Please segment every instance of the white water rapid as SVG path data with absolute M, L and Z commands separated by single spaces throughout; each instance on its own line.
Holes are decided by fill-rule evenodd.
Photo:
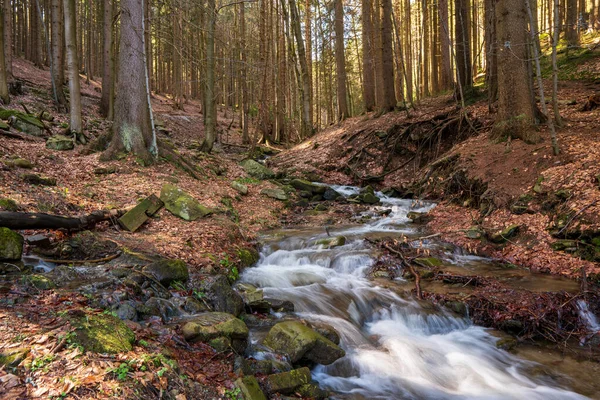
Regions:
M 326 231 L 304 230 L 281 231 L 267 239 L 257 266 L 246 270 L 241 280 L 264 289 L 265 297 L 284 299 L 294 302 L 297 316 L 308 320 L 324 322 L 334 327 L 341 336 L 341 344 L 347 355 L 330 366 L 318 366 L 313 369 L 313 379 L 340 399 L 581 399 L 585 397 L 558 386 L 550 377 L 529 375 L 526 371 L 535 365 L 496 348 L 495 344 L 498 339 L 464 318 L 433 308 L 426 303 L 401 297 L 391 290 L 377 286 L 365 276 L 375 257 L 364 241 L 364 237 L 385 235 L 392 236 L 419 234 L 406 216 L 408 211 L 426 211 L 432 208 L 432 204 L 413 205 L 411 201 L 388 198 L 379 193 L 383 201 L 379 208 L 392 210 L 390 215 L 367 224 L 330 230 L 331 236 L 346 236 L 345 246 L 329 249 L 316 245 L 315 241 L 327 237 Z M 358 189 L 349 187 L 333 187 L 345 195 L 353 194 Z

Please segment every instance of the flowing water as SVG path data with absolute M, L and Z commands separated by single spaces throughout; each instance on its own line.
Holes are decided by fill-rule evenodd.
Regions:
M 388 198 L 379 193 L 382 198 L 381 208 L 393 210 L 389 216 L 361 225 L 330 229 L 331 236 L 346 236 L 345 246 L 327 249 L 314 243 L 328 236 L 324 229 L 300 229 L 279 231 L 266 236 L 260 260 L 256 266 L 245 271 L 241 280 L 264 289 L 265 297 L 290 300 L 294 303 L 297 316 L 310 321 L 327 323 L 336 329 L 341 339 L 340 345 L 346 350 L 346 356 L 329 366 L 318 366 L 313 369 L 313 377 L 322 387 L 332 391 L 338 399 L 581 399 L 585 397 L 561 386 L 556 379 L 547 375 L 529 373 L 535 364 L 496 348 L 497 338 L 468 320 L 417 301 L 388 285 L 384 287 L 367 278 L 367 273 L 377 255 L 365 242 L 365 238 L 405 235 L 415 237 L 423 234 L 407 218 L 407 211 L 428 211 L 434 204 L 414 204 L 410 201 Z M 492 272 L 498 269 L 493 261 L 447 250 L 445 262 L 446 266 L 468 271 L 477 267 Z M 518 271 L 506 276 L 508 281 L 519 287 L 535 286 L 530 273 Z M 358 190 L 350 187 L 334 187 L 347 196 Z M 436 247 L 442 244 L 431 242 L 424 246 Z M 398 289 L 407 283 L 397 280 Z

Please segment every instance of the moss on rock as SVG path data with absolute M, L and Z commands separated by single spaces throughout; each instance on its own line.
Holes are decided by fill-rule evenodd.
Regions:
M 82 346 L 87 351 L 98 353 L 111 353 L 111 354 L 130 351 L 135 340 L 135 335 L 131 329 L 121 320 L 109 314 L 99 314 L 97 315 L 87 315 L 71 322 L 71 324 L 76 326 L 75 332 L 76 336 L 75 341 Z
M 249 248 L 240 248 L 237 250 L 237 254 L 240 261 L 242 267 L 248 267 L 254 265 L 259 259 L 259 253 L 253 248 L 247 247 Z
M 189 272 L 187 264 L 181 260 L 172 260 L 164 259 L 150 264 L 143 268 L 143 272 L 152 276 L 164 286 L 167 287 L 174 281 L 187 282 L 189 278 Z
M 22 255 L 23 249 L 24 238 L 19 234 L 9 229 L 4 227 L 0 227 L 0 260 L 20 260 Z
M 175 215 L 187 221 L 194 221 L 199 218 L 208 216 L 213 212 L 211 209 L 201 204 L 190 195 L 172 184 L 164 184 L 161 190 L 160 198 L 165 204 L 165 208 Z

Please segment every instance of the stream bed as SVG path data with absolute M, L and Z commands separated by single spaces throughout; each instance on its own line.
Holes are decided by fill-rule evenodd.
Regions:
M 261 239 L 264 244 L 258 265 L 245 271 L 240 280 L 263 289 L 265 297 L 289 300 L 295 304 L 294 317 L 317 323 L 325 323 L 335 328 L 341 338 L 340 345 L 347 355 L 332 364 L 313 368 L 312 377 L 323 388 L 331 391 L 336 399 L 580 399 L 598 396 L 597 364 L 568 360 L 553 353 L 545 357 L 539 349 L 519 350 L 519 356 L 497 348 L 498 337 L 486 329 L 472 324 L 469 319 L 414 299 L 409 293 L 414 284 L 399 278 L 384 285 L 368 278 L 368 272 L 378 256 L 377 251 L 367 244 L 365 238 L 397 237 L 401 235 L 414 238 L 424 235 L 406 216 L 409 211 L 425 212 L 436 206 L 431 203 L 414 204 L 409 200 L 390 198 L 378 193 L 382 200 L 377 209 L 392 209 L 389 215 L 356 226 L 280 230 L 268 233 Z M 579 290 L 576 282 L 543 275 L 535 275 L 525 270 L 504 270 L 491 260 L 447 249 L 444 253 L 444 269 L 456 272 L 467 272 L 498 277 L 513 287 L 531 290 Z M 261 357 L 261 340 L 266 332 L 256 329 L 250 332 L 256 359 Z M 330 236 L 347 238 L 344 245 L 330 249 L 316 243 Z M 358 188 L 334 186 L 335 190 L 347 196 L 357 192 Z M 425 246 L 443 248 L 443 243 L 428 241 Z M 583 367 L 590 372 L 589 376 L 578 379 Z

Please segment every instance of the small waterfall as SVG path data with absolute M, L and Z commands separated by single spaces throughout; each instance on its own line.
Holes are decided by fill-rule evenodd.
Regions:
M 430 203 L 414 205 L 412 201 L 388 198 L 378 193 L 382 200 L 382 208 L 392 209 L 391 215 L 367 224 L 330 230 L 331 236 L 345 236 L 347 244 L 327 250 L 314 243 L 326 234 L 308 230 L 282 231 L 266 245 L 256 266 L 245 271 L 240 280 L 263 288 L 266 297 L 280 298 L 293 301 L 299 318 L 331 325 L 339 334 L 347 356 L 328 366 L 317 366 L 313 371 L 313 377 L 323 387 L 334 392 L 333 398 L 362 399 L 581 399 L 585 397 L 560 387 L 547 378 L 529 376 L 523 371 L 535 364 L 520 359 L 495 347 L 497 339 L 481 327 L 475 326 L 467 319 L 428 306 L 412 299 L 405 299 L 391 290 L 377 286 L 366 277 L 367 269 L 374 264 L 375 257 L 364 243 L 364 238 L 382 231 L 391 235 L 402 234 L 415 237 L 419 233 L 406 217 L 409 211 L 427 211 L 435 206 Z M 347 196 L 358 192 L 358 188 L 334 186 L 335 190 Z
M 581 320 L 585 323 L 589 331 L 594 334 L 600 332 L 600 324 L 597 319 L 596 315 L 589 310 L 589 306 L 588 302 L 580 298 L 577 302 L 577 306 Z

